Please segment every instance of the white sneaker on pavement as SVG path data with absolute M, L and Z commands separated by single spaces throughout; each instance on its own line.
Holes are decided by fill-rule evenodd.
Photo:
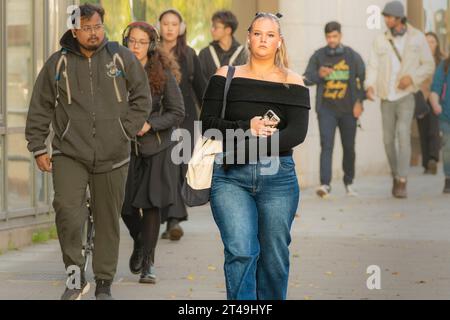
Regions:
M 327 185 L 322 185 L 316 190 L 316 194 L 320 197 L 323 198 L 327 198 L 331 192 L 331 187 Z
M 346 185 L 345 188 L 346 188 L 346 192 L 347 196 L 352 197 L 358 197 L 359 195 L 355 190 L 353 186 L 354 185 Z

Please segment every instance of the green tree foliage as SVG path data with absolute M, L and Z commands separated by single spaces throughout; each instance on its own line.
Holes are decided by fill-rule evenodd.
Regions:
M 89 3 L 101 4 L 105 8 L 106 12 L 105 23 L 108 36 L 111 40 L 120 41 L 124 28 L 135 19 L 138 21 L 145 21 L 151 24 L 155 25 L 161 12 L 170 8 L 176 8 L 183 15 L 188 27 L 188 41 L 190 45 L 197 50 L 199 50 L 207 45 L 211 40 L 210 30 L 211 24 L 211 17 L 215 11 L 222 9 L 227 9 L 231 8 L 232 0 L 90 0 Z

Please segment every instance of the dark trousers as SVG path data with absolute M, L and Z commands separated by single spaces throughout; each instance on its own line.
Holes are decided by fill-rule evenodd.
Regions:
M 82 269 L 86 261 L 82 254 L 83 234 L 83 227 L 87 218 L 86 195 L 88 185 L 91 197 L 90 202 L 93 213 L 95 229 L 93 268 L 96 280 L 113 280 L 116 273 L 119 253 L 120 233 L 120 215 L 124 197 L 128 169 L 128 165 L 110 172 L 101 174 L 91 174 L 85 166 L 76 160 L 63 156 L 56 156 L 53 160 L 53 181 L 55 193 L 53 204 L 56 214 L 56 225 L 65 267 L 78 266 Z
M 139 209 L 135 208 L 131 214 L 123 215 L 121 216 L 135 243 L 143 249 L 143 252 L 146 257 L 150 257 L 153 263 L 155 260 L 155 252 L 158 241 L 161 223 L 161 218 L 160 209 L 156 208 L 142 210 L 142 216 L 139 212 Z
M 418 126 L 420 134 L 421 147 L 422 153 L 422 163 L 424 168 L 427 169 L 429 160 L 434 160 L 439 161 L 439 155 L 441 147 L 441 143 L 439 123 L 439 118 L 432 111 L 423 118 L 418 120 Z
M 339 128 L 343 150 L 343 159 L 344 181 L 344 185 L 352 185 L 355 175 L 355 162 L 356 158 L 355 149 L 355 143 L 357 127 L 357 120 L 353 115 L 353 113 L 342 113 L 326 107 L 321 107 L 318 111 L 318 116 L 321 142 L 320 175 L 321 185 L 330 185 L 332 178 L 332 163 L 336 129 Z

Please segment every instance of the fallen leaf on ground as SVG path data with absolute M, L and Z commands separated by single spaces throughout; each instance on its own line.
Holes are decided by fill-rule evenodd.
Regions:
M 194 281 L 195 280 L 195 276 L 191 274 L 187 276 L 187 280 Z

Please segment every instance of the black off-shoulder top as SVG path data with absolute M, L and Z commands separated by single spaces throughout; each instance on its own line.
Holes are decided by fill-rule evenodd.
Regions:
M 291 155 L 294 148 L 304 142 L 308 131 L 310 104 L 310 96 L 309 89 L 300 85 L 279 83 L 246 78 L 234 78 L 231 84 L 227 100 L 225 119 L 221 119 L 221 115 L 226 78 L 216 75 L 211 78 L 203 100 L 203 104 L 201 116 L 203 134 L 207 134 L 207 129 L 219 129 L 224 138 L 224 150 L 228 157 L 233 155 L 235 162 L 237 152 L 245 148 L 246 163 L 257 161 L 262 156 L 280 156 Z M 226 136 L 227 130 L 241 130 L 246 131 L 250 130 L 250 122 L 255 117 L 264 115 L 270 110 L 274 111 L 281 120 L 278 128 L 279 148 L 272 147 L 272 141 L 275 136 L 267 138 L 247 137 L 245 141 L 234 139 L 233 150 L 227 149 L 227 141 Z M 262 152 L 258 150 L 258 157 L 256 158 L 249 154 L 249 146 L 252 139 L 256 139 L 263 145 L 267 145 L 267 151 Z

